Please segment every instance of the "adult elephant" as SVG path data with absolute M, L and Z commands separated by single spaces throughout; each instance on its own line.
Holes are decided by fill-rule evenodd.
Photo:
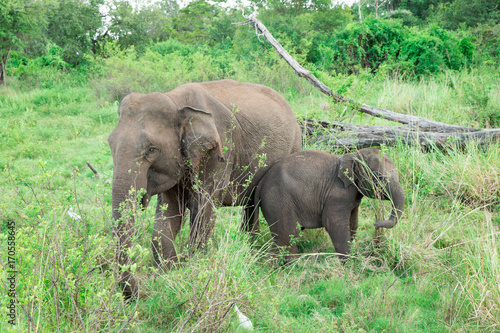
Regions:
M 129 248 L 134 222 L 132 217 L 122 216 L 123 209 L 130 208 L 139 203 L 145 208 L 153 195 L 157 195 L 158 203 L 155 218 L 152 242 L 155 263 L 169 265 L 177 259 L 173 241 L 181 227 L 186 207 L 190 212 L 190 242 L 196 247 L 204 243 L 213 231 L 212 211 L 217 205 L 241 205 L 250 189 L 245 187 L 248 177 L 264 163 L 271 164 L 285 156 L 301 150 L 301 133 L 292 109 L 282 96 L 272 89 L 258 84 L 242 83 L 230 80 L 209 82 L 185 84 L 168 93 L 132 94 L 126 96 L 120 104 L 118 124 L 108 138 L 113 157 L 113 177 L 112 198 L 113 218 L 118 221 L 114 232 L 118 240 L 117 262 L 121 265 L 131 264 L 127 252 Z M 127 298 L 137 294 L 137 284 L 128 269 L 123 269 L 120 282 L 124 294 Z

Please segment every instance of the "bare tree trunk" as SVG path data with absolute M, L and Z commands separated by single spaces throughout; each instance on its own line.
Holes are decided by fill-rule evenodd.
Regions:
M 362 1 L 363 0 L 359 0 L 358 3 L 358 8 L 359 22 L 362 24 L 363 23 L 362 20 L 361 5 L 362 6 L 366 0 Z
M 445 150 L 452 148 L 464 148 L 468 142 L 474 141 L 483 146 L 495 141 L 500 141 L 500 129 L 488 129 L 479 131 L 467 132 L 426 132 L 413 129 L 407 126 L 379 126 L 357 125 L 343 123 L 322 121 L 317 121 L 309 119 L 305 119 L 302 125 L 303 132 L 307 135 L 308 139 L 313 142 L 324 142 L 334 148 L 347 149 L 377 147 L 384 145 L 389 146 L 393 146 L 400 143 L 410 146 L 419 146 L 427 152 L 434 149 Z
M 0 84 L 6 87 L 6 69 L 7 61 L 9 57 L 11 50 L 12 49 L 9 49 L 6 55 L 0 56 Z
M 421 130 L 438 129 L 442 132 L 465 131 L 476 131 L 473 128 L 463 127 L 438 122 L 415 116 L 400 114 L 392 111 L 363 104 L 345 97 L 333 91 L 318 79 L 308 70 L 302 67 L 280 44 L 270 33 L 264 25 L 259 20 L 254 17 L 250 17 L 246 23 L 253 23 L 260 36 L 264 36 L 276 50 L 279 54 L 294 70 L 298 76 L 303 77 L 324 94 L 333 97 L 335 101 L 343 103 L 348 103 L 358 108 L 360 112 L 366 113 L 372 116 L 378 117 L 392 121 L 406 124 Z
M 378 12 L 379 8 L 380 8 L 388 1 L 386 0 L 374 0 L 375 13 L 375 17 L 376 19 L 380 18 L 378 16 Z
M 6 85 L 6 79 L 5 64 L 2 57 L 1 59 L 0 57 L 0 84 L 5 87 Z
M 470 140 L 475 140 L 483 144 L 494 141 L 500 141 L 500 129 L 478 130 L 474 128 L 451 125 L 411 115 L 406 115 L 356 102 L 345 97 L 335 92 L 315 77 L 312 73 L 301 66 L 280 44 L 257 18 L 249 17 L 247 21 L 239 24 L 251 23 L 259 36 L 264 36 L 276 50 L 281 57 L 292 67 L 297 75 L 306 79 L 319 90 L 340 103 L 348 103 L 355 107 L 361 112 L 377 117 L 407 125 L 398 127 L 368 126 L 363 126 L 339 123 L 319 122 L 322 127 L 332 126 L 338 131 L 330 131 L 327 135 L 316 137 L 316 140 L 334 142 L 344 148 L 378 146 L 382 144 L 394 143 L 400 140 L 409 145 L 419 145 L 423 147 L 428 147 L 432 146 L 443 150 L 455 144 L 462 146 Z M 306 134 L 313 134 L 309 123 L 309 127 L 305 126 Z

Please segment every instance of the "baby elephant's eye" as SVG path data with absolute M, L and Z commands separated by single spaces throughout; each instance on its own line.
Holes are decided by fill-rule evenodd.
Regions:
M 155 148 L 152 148 L 152 147 L 148 149 L 148 153 L 151 153 L 155 151 Z

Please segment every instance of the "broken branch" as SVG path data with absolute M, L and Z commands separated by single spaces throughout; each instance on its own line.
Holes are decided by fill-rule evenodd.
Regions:
M 294 70 L 297 75 L 306 79 L 314 86 L 323 93 L 334 98 L 337 102 L 346 103 L 351 103 L 359 106 L 359 111 L 373 116 L 408 125 L 415 130 L 426 131 L 433 131 L 441 133 L 472 132 L 478 131 L 477 129 L 446 124 L 441 122 L 438 122 L 420 117 L 409 115 L 400 114 L 392 111 L 359 103 L 333 91 L 310 72 L 301 66 L 281 45 L 271 34 L 262 22 L 255 17 L 251 16 L 245 23 L 251 23 L 255 28 L 259 36 L 264 36 L 275 49 L 278 53 Z
M 492 141 L 500 141 L 500 129 L 488 129 L 479 131 L 463 133 L 444 133 L 415 131 L 411 128 L 407 126 L 374 126 L 347 124 L 343 123 L 321 121 L 317 122 L 313 120 L 305 119 L 302 128 L 312 142 L 322 142 L 327 143 L 334 148 L 344 149 L 378 147 L 382 145 L 393 146 L 399 142 L 411 146 L 419 146 L 426 150 L 430 150 L 434 148 L 445 150 L 451 147 L 456 147 L 463 148 L 469 141 L 473 141 L 477 142 L 481 145 L 485 145 Z
M 100 178 L 105 179 L 106 182 L 110 182 L 110 178 L 102 174 L 98 173 L 96 169 L 93 167 L 89 161 L 86 161 L 86 163 L 87 165 L 94 174 L 95 178 Z

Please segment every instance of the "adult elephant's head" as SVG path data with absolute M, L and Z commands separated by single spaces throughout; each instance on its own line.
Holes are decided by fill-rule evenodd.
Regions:
M 378 221 L 374 224 L 376 228 L 392 228 L 397 222 L 401 216 L 404 205 L 405 199 L 404 191 L 399 182 L 398 170 L 391 160 L 386 156 L 381 156 L 379 150 L 375 149 L 362 149 L 354 154 L 344 155 L 341 159 L 339 171 L 339 177 L 343 182 L 345 187 L 353 185 L 365 196 L 372 198 L 379 199 L 390 200 L 393 206 L 390 218 L 388 220 Z
M 221 141 L 212 114 L 197 105 L 177 105 L 167 94 L 157 93 L 149 94 L 130 94 L 125 97 L 119 106 L 119 122 L 108 138 L 113 157 L 113 177 L 112 198 L 113 218 L 118 220 L 118 227 L 114 230 L 121 248 L 128 248 L 134 220 L 129 218 L 125 221 L 121 220 L 123 208 L 130 208 L 139 203 L 145 208 L 153 195 L 161 193 L 178 184 L 188 168 L 192 169 L 197 167 L 205 156 L 218 158 L 222 162 Z M 119 249 L 118 262 L 123 265 L 128 263 L 128 257 Z M 128 281 L 129 274 L 125 271 L 122 276 L 122 282 Z M 132 285 L 132 293 L 136 291 Z

